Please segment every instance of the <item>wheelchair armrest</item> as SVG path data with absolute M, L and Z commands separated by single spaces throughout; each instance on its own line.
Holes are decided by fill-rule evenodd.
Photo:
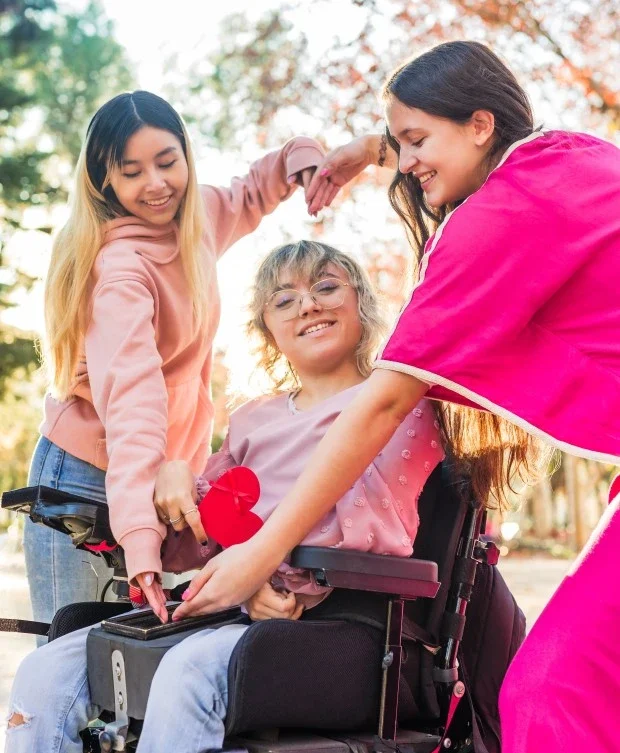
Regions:
M 110 527 L 108 506 L 104 503 L 45 486 L 33 486 L 5 492 L 1 495 L 1 508 L 28 514 L 33 522 L 42 524 L 69 535 L 76 547 L 83 548 L 106 544 L 114 547 L 115 543 Z
M 298 546 L 291 553 L 290 566 L 311 570 L 318 584 L 331 587 L 373 591 L 397 595 L 404 598 L 435 597 L 440 586 L 437 563 L 431 561 L 374 554 L 351 550 L 306 546 Z

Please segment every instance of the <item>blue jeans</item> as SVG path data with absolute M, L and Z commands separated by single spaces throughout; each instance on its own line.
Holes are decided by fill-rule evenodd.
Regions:
M 215 630 L 205 629 L 186 638 L 167 652 L 156 671 L 150 690 L 144 724 L 137 753 L 201 753 L 222 747 L 228 698 L 228 667 L 233 650 L 248 626 L 228 625 Z M 9 707 L 10 714 L 19 713 L 25 719 L 24 724 L 7 729 L 5 753 L 82 753 L 83 749 L 79 734 L 102 711 L 91 702 L 87 673 L 86 642 L 89 627 L 71 633 L 40 648 L 28 655 L 20 665 L 13 685 Z
M 56 611 L 61 607 L 74 602 L 98 600 L 105 585 L 114 572 L 106 566 L 103 558 L 75 548 L 69 536 L 27 519 L 24 532 L 24 544 L 26 567 L 33 613 L 35 621 L 50 622 Z M 29 485 L 44 485 L 100 501 L 105 502 L 105 472 L 66 452 L 45 437 L 40 437 L 33 455 L 29 478 Z

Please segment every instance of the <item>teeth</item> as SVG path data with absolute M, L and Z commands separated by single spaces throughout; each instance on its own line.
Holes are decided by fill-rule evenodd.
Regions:
M 305 335 L 312 332 L 327 328 L 331 326 L 331 323 L 324 323 L 320 324 L 314 325 L 303 331 L 302 335 Z
M 433 170 L 425 173 L 419 176 L 418 177 L 419 180 L 421 184 L 425 183 L 437 173 Z
M 160 206 L 164 204 L 169 200 L 170 196 L 164 198 L 163 199 L 150 201 L 146 200 L 145 201 L 146 204 L 152 206 Z

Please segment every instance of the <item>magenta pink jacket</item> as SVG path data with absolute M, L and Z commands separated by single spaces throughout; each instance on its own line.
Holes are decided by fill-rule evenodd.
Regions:
M 323 155 L 317 142 L 301 136 L 253 164 L 247 177 L 234 179 L 229 188 L 201 187 L 207 214 L 204 260 L 210 278 L 208 319 L 203 330 L 196 331 L 179 252 L 177 223 L 160 228 L 132 216 L 116 219 L 106 224 L 104 242 L 92 272 L 92 312 L 71 399 L 61 403 L 47 395 L 41 433 L 66 451 L 106 471 L 106 489 L 113 534 L 125 551 L 129 578 L 146 571 L 161 572 L 160 548 L 167 531 L 156 515 L 153 503 L 154 478 L 163 460 L 184 459 L 199 473 L 209 457 L 213 415 L 210 387 L 212 342 L 219 322 L 220 306 L 215 270 L 216 260 L 236 241 L 256 228 L 263 216 L 271 212 L 295 190 L 286 178 L 320 162 Z
M 406 418 L 385 447 L 368 467 L 363 475 L 303 540 L 305 545 L 339 547 L 405 557 L 410 557 L 419 523 L 417 501 L 427 478 L 444 456 L 432 404 L 423 399 Z M 210 483 L 226 470 L 237 465 L 247 466 L 257 474 L 261 485 L 261 496 L 253 511 L 265 521 L 292 487 L 328 428 L 361 388 L 361 384 L 341 391 L 306 411 L 298 412 L 287 394 L 263 397 L 245 404 L 231 415 L 228 436 L 221 450 L 210 458 L 198 483 L 199 493 L 205 493 Z M 190 529 L 186 529 L 180 536 L 166 540 L 164 555 L 165 569 L 182 571 L 202 565 L 214 552 L 197 544 Z M 310 581 L 305 572 L 292 569 L 284 564 L 274 578 L 275 584 L 309 596 L 326 592 Z M 305 606 L 317 602 L 310 599 Z
M 535 134 L 513 145 L 483 186 L 452 212 L 429 241 L 422 261 L 420 278 L 375 366 L 406 372 L 434 385 L 428 396 L 480 406 L 512 421 L 567 452 L 605 462 L 620 464 L 620 152 L 615 146 L 589 135 L 556 131 Z

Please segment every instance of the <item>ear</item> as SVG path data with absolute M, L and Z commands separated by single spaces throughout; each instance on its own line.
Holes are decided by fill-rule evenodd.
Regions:
M 493 135 L 495 125 L 493 112 L 485 110 L 475 110 L 471 117 L 470 123 L 475 144 L 478 146 L 486 146 Z

